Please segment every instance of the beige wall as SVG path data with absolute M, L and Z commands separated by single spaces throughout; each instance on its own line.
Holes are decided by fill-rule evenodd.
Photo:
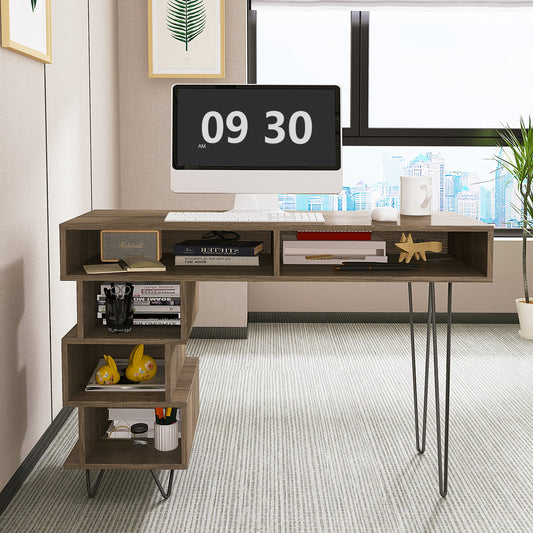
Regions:
M 59 277 L 59 234 L 58 227 L 61 222 L 91 209 L 92 204 L 90 156 L 89 85 L 89 67 L 87 9 L 79 9 L 79 3 L 66 0 L 53 0 L 53 63 L 46 66 L 46 96 L 48 167 L 48 195 L 50 230 L 49 240 L 50 248 L 50 299 L 51 321 L 51 375 L 53 415 L 57 414 L 62 407 L 61 352 L 61 338 L 76 323 L 76 291 L 74 282 L 60 282 Z
M 121 207 L 125 209 L 211 210 L 232 208 L 234 195 L 181 195 L 170 192 L 170 87 L 181 79 L 149 79 L 148 74 L 148 53 L 147 2 L 143 0 L 118 0 L 119 87 L 120 105 L 120 145 Z M 196 326 L 224 326 L 243 327 L 246 323 L 246 284 L 227 284 L 212 283 L 201 284 L 199 312 Z M 226 79 L 207 80 L 203 79 L 187 79 L 186 83 L 246 83 L 246 26 L 247 0 L 226 0 L 225 56 L 226 60 Z
M 0 490 L 4 487 L 62 407 L 60 340 L 76 321 L 75 284 L 59 281 L 58 223 L 95 207 L 118 207 L 118 167 L 116 43 L 116 10 L 108 0 L 91 0 L 87 3 L 68 0 L 52 0 L 53 63 L 46 66 L 39 62 L 0 47 L 0 174 L 2 189 L 0 216 L 1 231 L 0 264 L 0 361 L 3 370 L 0 376 L 0 458 Z M 92 37 L 98 39 L 97 46 L 89 45 L 89 17 L 98 24 L 91 29 Z
M 50 359 L 47 218 L 44 65 L 5 49 L 0 49 L 0 180 L 2 188 L 0 200 L 0 340 L 0 409 L 2 413 L 0 420 L 0 489 L 4 486 L 51 421 Z

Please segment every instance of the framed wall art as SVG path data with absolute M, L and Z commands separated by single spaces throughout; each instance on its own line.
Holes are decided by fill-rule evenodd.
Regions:
M 9 49 L 46 63 L 52 63 L 51 36 L 51 0 L 0 0 L 0 8 L 2 39 L 2 47 Z
M 149 78 L 224 78 L 224 0 L 148 0 Z

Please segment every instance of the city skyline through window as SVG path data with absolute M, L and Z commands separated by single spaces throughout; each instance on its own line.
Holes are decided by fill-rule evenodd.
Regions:
M 417 175 L 432 176 L 432 211 L 450 211 L 465 215 L 487 223 L 492 223 L 499 228 L 519 228 L 519 218 L 513 206 L 518 204 L 515 185 L 509 174 L 496 164 L 492 157 L 500 152 L 499 148 L 471 147 L 366 147 L 344 146 L 343 151 L 343 190 L 338 194 L 287 194 L 279 195 L 281 209 L 352 211 L 369 210 L 374 207 L 387 206 L 400 210 L 400 177 Z

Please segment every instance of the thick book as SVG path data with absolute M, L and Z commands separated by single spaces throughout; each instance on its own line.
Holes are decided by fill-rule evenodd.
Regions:
M 133 282 L 133 298 L 141 297 L 160 298 L 174 298 L 180 296 L 180 287 L 179 283 L 169 282 L 171 283 L 155 283 Z M 101 284 L 100 289 L 101 295 L 104 295 L 104 288 L 111 289 L 110 283 L 105 284 Z
M 187 255 L 191 256 L 206 255 L 237 256 L 254 256 L 260 253 L 263 249 L 263 241 L 234 241 L 227 243 L 219 239 L 208 240 L 204 239 L 198 240 L 186 240 L 178 243 L 173 246 L 173 251 L 174 255 Z
M 134 303 L 134 316 L 147 315 L 153 316 L 163 314 L 173 314 L 179 317 L 181 308 L 181 306 L 168 306 L 160 305 L 156 306 L 144 305 L 138 305 Z M 97 311 L 100 313 L 105 313 L 106 311 L 105 302 L 101 303 L 99 302 Z
M 150 319 L 146 318 L 133 318 L 133 326 L 176 326 L 181 324 L 180 319 L 176 319 L 154 318 Z M 103 325 L 107 325 L 107 321 L 103 317 L 102 322 Z
M 157 359 L 157 372 L 155 376 L 149 380 L 138 382 L 131 382 L 125 375 L 125 370 L 129 362 L 129 359 L 114 359 L 120 376 L 119 382 L 115 384 L 105 385 L 97 384 L 95 375 L 97 370 L 102 366 L 107 365 L 102 357 L 96 366 L 85 388 L 86 391 L 137 391 L 165 391 L 165 363 L 164 359 Z
M 318 240 L 322 241 L 327 240 L 347 240 L 366 241 L 371 240 L 372 235 L 371 231 L 345 231 L 317 230 L 319 231 L 311 230 L 303 230 L 296 232 L 297 240 Z
M 167 298 L 165 297 L 133 297 L 134 305 L 135 307 L 152 308 L 172 306 L 180 308 L 180 297 Z M 97 301 L 99 305 L 105 305 L 106 298 L 105 294 L 97 294 Z
M 259 256 L 238 256 L 216 255 L 211 256 L 209 255 L 196 255 L 192 256 L 188 255 L 175 255 L 175 265 L 181 266 L 188 265 L 193 265 L 198 266 L 202 265 L 215 266 L 259 266 Z
M 296 264 L 303 265 L 301 264 L 312 265 L 341 265 L 345 262 L 358 262 L 362 264 L 370 262 L 379 263 L 387 263 L 388 259 L 386 255 L 381 256 L 371 255 L 358 256 L 354 255 L 349 257 L 337 256 L 324 257 L 320 259 L 312 256 L 294 255 L 290 255 L 286 256 L 283 256 L 283 264 Z
M 134 320 L 137 319 L 144 319 L 151 320 L 155 319 L 174 320 L 180 318 L 180 312 L 158 313 L 138 313 L 134 312 L 133 316 Z M 102 311 L 98 310 L 97 314 L 97 318 L 106 318 L 106 313 L 105 309 Z
M 283 256 L 290 255 L 326 255 L 328 254 L 341 256 L 358 255 L 385 255 L 386 241 L 343 241 L 339 240 L 329 241 L 324 240 L 312 241 L 298 241 L 294 235 L 283 236 Z
M 294 235 L 289 235 L 283 238 L 283 245 L 282 256 L 284 264 L 291 264 L 340 265 L 343 261 L 374 262 L 387 262 L 386 249 L 386 241 L 306 241 L 308 240 L 298 241 Z

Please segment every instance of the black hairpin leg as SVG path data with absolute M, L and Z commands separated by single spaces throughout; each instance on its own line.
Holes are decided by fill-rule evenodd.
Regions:
M 168 488 L 166 492 L 165 491 L 161 484 L 161 483 L 159 479 L 153 470 L 150 470 L 150 471 L 159 490 L 164 499 L 166 499 L 170 496 L 172 487 L 174 472 L 174 470 L 171 470 L 168 482 Z
M 94 484 L 92 488 L 91 489 L 90 470 L 87 469 L 85 472 L 86 472 L 86 479 L 87 493 L 89 498 L 93 498 L 96 494 L 105 470 L 101 469 L 99 473 L 95 483 Z
M 447 493 L 448 474 L 449 412 L 450 386 L 451 335 L 452 284 L 448 282 L 447 323 L 446 357 L 445 397 L 444 416 L 444 444 L 442 438 L 440 408 L 440 394 L 438 364 L 435 294 L 435 282 L 429 282 L 428 297 L 428 312 L 426 346 L 423 415 L 422 424 L 422 434 L 420 438 L 416 373 L 416 364 L 414 336 L 412 292 L 412 285 L 410 281 L 408 285 L 412 362 L 414 406 L 416 441 L 416 447 L 419 454 L 423 454 L 425 450 L 427 419 L 427 408 L 429 361 L 429 356 L 431 344 L 431 337 L 433 337 L 433 356 L 435 392 L 436 423 L 439 479 L 439 494 L 444 497 Z
M 423 454 L 425 450 L 426 438 L 427 416 L 428 383 L 429 369 L 430 335 L 430 314 L 431 304 L 430 295 L 428 298 L 428 315 L 427 330 L 426 353 L 425 368 L 424 391 L 422 429 L 422 434 L 420 438 L 420 435 L 417 386 L 416 355 L 414 335 L 413 309 L 412 290 L 412 283 L 408 282 L 409 307 L 410 329 L 411 342 L 412 364 L 413 387 L 414 407 L 415 425 L 416 447 L 418 453 Z

